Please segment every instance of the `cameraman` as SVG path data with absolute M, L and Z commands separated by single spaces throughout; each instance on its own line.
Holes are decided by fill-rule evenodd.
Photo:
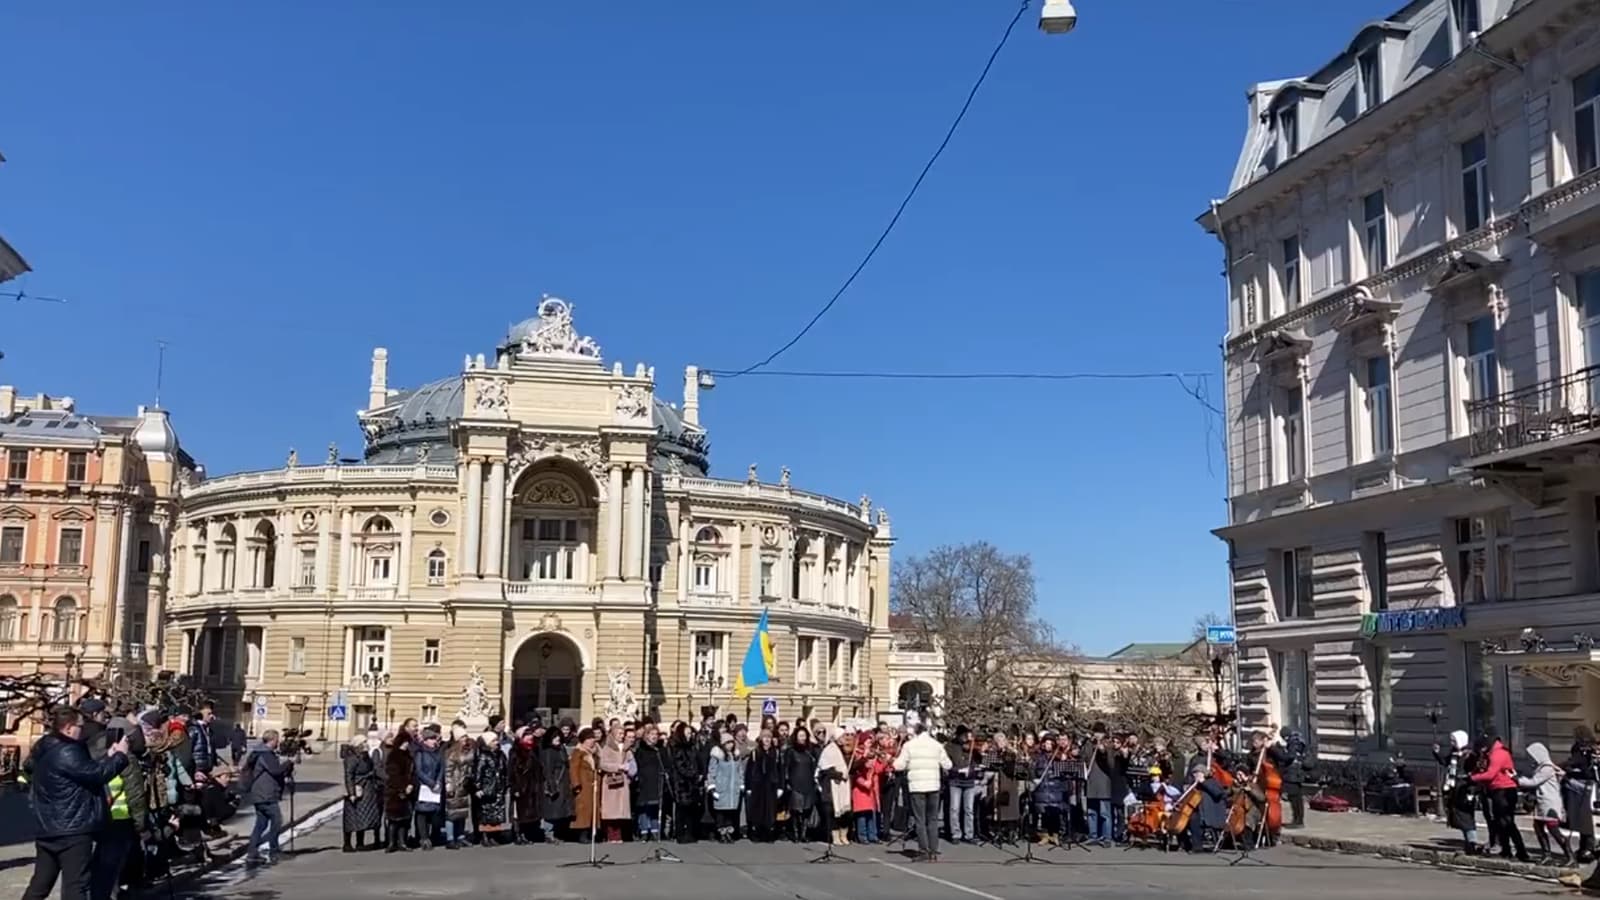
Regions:
M 1287 827 L 1293 829 L 1303 828 L 1305 823 L 1305 806 L 1303 790 L 1307 772 L 1307 748 L 1300 734 L 1285 725 L 1280 730 L 1281 743 L 1269 747 L 1267 751 L 1273 764 L 1279 771 L 1283 781 L 1282 790 L 1283 796 L 1290 801 L 1292 818 Z
M 255 814 L 255 820 L 245 858 L 247 865 L 259 865 L 265 862 L 277 862 L 280 856 L 278 836 L 283 824 L 280 804 L 286 785 L 292 776 L 293 762 L 281 759 L 277 752 L 280 741 L 278 731 L 269 729 L 262 734 L 262 744 L 250 752 L 245 761 L 242 776 L 242 794 L 244 802 L 252 804 Z M 261 856 L 260 847 L 264 838 L 268 844 L 271 856 L 265 859 Z

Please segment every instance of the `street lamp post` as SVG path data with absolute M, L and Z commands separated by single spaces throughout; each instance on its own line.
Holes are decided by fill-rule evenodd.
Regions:
M 1439 746 L 1439 722 L 1445 711 L 1442 703 L 1435 701 L 1425 707 L 1426 714 L 1430 722 L 1435 752 L 1435 775 L 1434 790 L 1436 806 L 1436 814 L 1441 820 L 1445 817 L 1444 778 L 1444 767 L 1439 761 L 1437 753 Z
M 714 676 L 707 672 L 702 672 L 694 679 L 694 685 L 704 691 L 709 705 L 714 698 L 714 691 L 722 687 L 724 680 L 721 676 Z
M 378 719 L 377 713 L 378 709 L 377 701 L 379 691 L 383 689 L 386 693 L 390 680 L 390 676 L 387 672 L 369 671 L 361 674 L 359 681 L 363 688 L 370 688 L 372 692 L 372 721 L 369 727 L 376 727 Z
M 1069 674 L 1069 679 L 1071 691 L 1071 705 L 1074 716 L 1078 711 L 1078 695 L 1080 679 L 1080 674 L 1075 671 Z

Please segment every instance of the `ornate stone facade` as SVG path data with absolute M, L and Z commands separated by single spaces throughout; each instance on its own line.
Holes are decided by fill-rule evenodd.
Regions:
M 770 695 L 785 715 L 860 716 L 894 705 L 887 673 L 890 534 L 886 519 L 872 519 L 862 507 L 779 484 L 709 478 L 697 369 L 686 371 L 682 408 L 658 398 L 653 369 L 602 365 L 598 343 L 577 331 L 569 303 L 546 296 L 535 317 L 513 327 L 492 357 L 468 356 L 459 374 L 409 391 L 387 388 L 387 351 L 375 351 L 367 408 L 359 415 L 366 439 L 362 464 L 290 467 L 207 479 L 187 488 L 174 558 L 178 581 L 167 617 L 168 667 L 194 674 L 220 698 L 221 715 L 247 717 L 256 697 L 266 700 L 265 724 L 333 730 L 325 709 L 342 695 L 357 724 L 455 716 L 474 665 L 480 669 L 490 706 L 517 718 L 536 713 L 589 717 L 627 706 L 669 718 L 697 713 L 702 705 L 755 714 Z M 778 669 L 776 681 L 744 701 L 730 697 L 734 678 L 762 609 L 768 610 Z M 251 562 L 222 548 L 254 541 Z
M 194 470 L 194 462 L 181 450 L 163 409 L 140 409 L 135 416 L 87 416 L 78 412 L 70 398 L 20 397 L 12 386 L 0 386 L 0 535 L 0 674 L 41 672 L 95 678 L 111 669 L 140 670 L 159 653 L 161 612 L 167 581 L 165 549 L 177 512 L 177 485 Z M 25 744 L 37 723 L 27 722 L 5 741 Z

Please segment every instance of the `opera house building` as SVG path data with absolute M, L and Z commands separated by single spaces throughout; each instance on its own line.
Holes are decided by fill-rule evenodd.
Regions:
M 597 343 L 576 330 L 569 304 L 547 296 L 533 317 L 511 328 L 492 355 L 469 355 L 457 373 L 411 389 L 389 387 L 386 350 L 374 350 L 367 402 L 358 419 L 366 443 L 359 459 L 289 459 L 285 468 L 202 478 L 185 486 L 171 550 L 173 570 L 165 616 L 164 666 L 196 677 L 217 700 L 218 715 L 264 727 L 309 728 L 336 739 L 351 730 L 413 718 L 449 722 L 475 695 L 512 718 L 591 717 L 630 707 L 666 720 L 699 715 L 704 707 L 756 717 L 769 699 L 783 718 L 865 716 L 896 705 L 888 677 L 890 524 L 883 511 L 800 490 L 787 477 L 761 481 L 754 465 L 738 480 L 709 477 L 709 437 L 700 420 L 700 392 L 711 380 L 691 366 L 684 374 L 680 403 L 662 398 L 652 368 L 604 364 Z M 776 680 L 743 699 L 732 697 L 733 680 L 763 610 L 777 655 Z

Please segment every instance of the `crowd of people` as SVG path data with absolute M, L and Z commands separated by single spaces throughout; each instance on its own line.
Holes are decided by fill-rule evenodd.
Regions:
M 976 731 L 964 726 L 938 736 L 924 726 L 866 728 L 767 718 L 749 725 L 730 715 L 693 722 L 595 720 L 585 728 L 570 720 L 508 724 L 496 716 L 479 732 L 459 720 L 447 726 L 407 721 L 391 733 L 372 729 L 345 748 L 344 850 L 348 852 L 572 841 L 718 841 L 862 843 L 915 840 L 919 858 L 937 859 L 939 839 L 961 843 L 1111 842 L 1133 839 L 1157 815 L 1177 845 L 1199 853 L 1240 838 L 1240 830 L 1229 831 L 1229 805 L 1269 758 L 1300 823 L 1299 770 L 1303 745 L 1257 734 L 1249 754 L 1227 754 L 1205 737 L 1184 766 L 1163 743 L 1144 746 L 1136 735 L 1110 735 L 1099 725 L 1080 736 L 1019 729 Z M 1264 815 L 1265 797 L 1256 797 L 1250 840 L 1275 840 L 1277 824 Z M 1177 831 L 1165 814 L 1188 808 Z
M 108 900 L 159 880 L 182 855 L 208 855 L 210 843 L 228 838 L 221 826 L 242 803 L 251 805 L 257 815 L 248 857 L 254 859 L 264 840 L 276 851 L 280 799 L 291 778 L 292 761 L 280 758 L 278 734 L 269 731 L 253 746 L 248 746 L 242 728 L 219 735 L 213 707 L 208 703 L 196 709 L 112 709 L 100 698 L 88 697 L 75 706 L 60 706 L 48 711 L 47 734 L 35 743 L 22 767 L 21 781 L 27 786 L 37 826 L 35 867 L 23 900 L 45 900 L 59 880 L 62 897 Z
M 1449 747 L 1434 746 L 1434 756 L 1445 772 L 1444 789 L 1449 824 L 1461 832 L 1464 852 L 1469 855 L 1498 855 L 1526 862 L 1532 860 L 1515 817 L 1525 807 L 1523 798 L 1531 796 L 1532 827 L 1542 862 L 1587 863 L 1595 858 L 1594 808 L 1596 787 L 1600 784 L 1600 753 L 1593 732 L 1582 724 L 1575 729 L 1574 740 L 1566 759 L 1558 764 L 1545 744 L 1533 741 L 1524 748 L 1527 775 L 1519 773 L 1512 751 L 1498 735 L 1488 731 L 1471 740 L 1465 730 L 1451 733 Z M 1487 825 L 1486 841 L 1479 843 L 1478 819 L 1480 812 Z M 1577 848 L 1572 847 L 1571 836 L 1578 836 Z

